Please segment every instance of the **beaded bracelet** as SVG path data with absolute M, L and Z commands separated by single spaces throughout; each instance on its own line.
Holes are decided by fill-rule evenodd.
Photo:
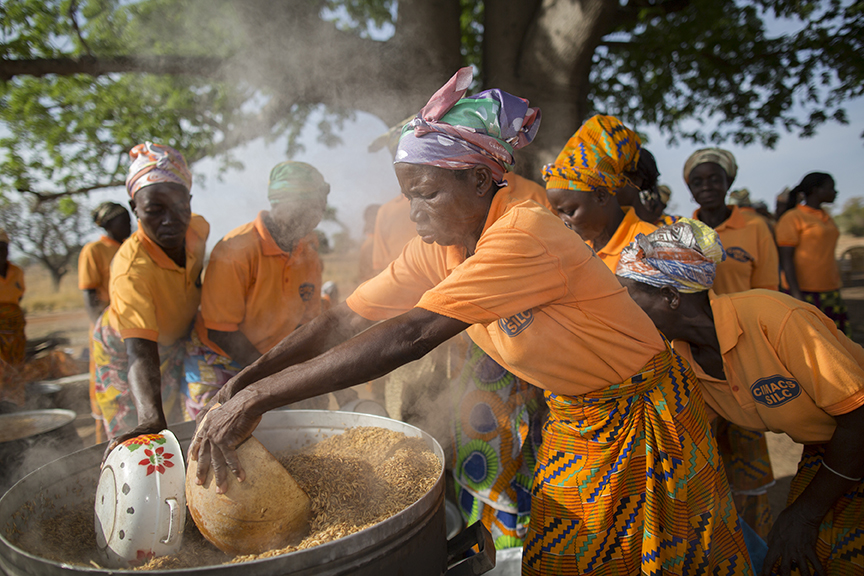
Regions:
M 821 463 L 822 467 L 833 473 L 838 476 L 847 480 L 857 482 L 861 482 L 863 478 L 856 478 L 845 475 L 835 470 L 829 466 L 827 464 L 823 459 Z

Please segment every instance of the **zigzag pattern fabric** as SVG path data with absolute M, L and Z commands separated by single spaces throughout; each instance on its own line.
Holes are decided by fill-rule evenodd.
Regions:
M 594 192 L 602 188 L 611 194 L 626 184 L 629 179 L 623 173 L 635 171 L 641 148 L 641 142 L 637 134 L 622 124 L 617 118 L 610 116 L 596 115 L 584 123 L 567 143 L 554 162 L 543 167 L 543 175 L 547 189 L 563 189 Z
M 578 398 L 545 393 L 551 411 L 544 430 L 533 486 L 532 515 L 523 555 L 523 575 L 578 575 L 617 576 L 641 574 L 655 576 L 711 574 L 744 575 L 753 574 L 737 515 L 692 369 L 667 346 L 667 350 L 656 355 L 639 373 L 617 385 Z
M 816 545 L 816 551 L 825 573 L 834 576 L 859 576 L 864 573 L 864 480 L 839 498 L 823 519 Z M 805 445 L 801 460 L 798 465 L 798 471 L 791 483 L 787 504 L 792 504 L 810 483 L 821 465 L 825 445 Z M 779 562 L 772 574 L 779 574 Z

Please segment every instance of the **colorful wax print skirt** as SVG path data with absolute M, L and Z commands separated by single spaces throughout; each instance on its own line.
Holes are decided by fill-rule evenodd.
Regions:
M 830 576 L 864 576 L 864 480 L 840 497 L 822 520 L 816 546 L 817 555 L 826 574 Z M 813 479 L 820 467 L 825 448 L 825 444 L 805 446 L 798 467 L 798 471 L 791 483 L 787 505 L 793 503 L 810 483 Z M 779 575 L 779 562 L 771 573 Z M 797 575 L 799 571 L 792 571 Z
M 26 323 L 23 311 L 18 304 L 4 303 L 0 305 L 0 402 L 7 402 L 20 406 L 25 403 L 25 382 L 20 376 L 20 369 L 25 360 L 26 340 L 24 329 Z
M 690 366 L 669 348 L 650 360 L 640 372 L 621 383 L 577 398 L 545 393 L 550 412 L 544 431 L 533 482 L 532 515 L 523 555 L 522 575 L 655 575 L 752 574 L 751 565 L 722 464 L 706 418 L 703 401 Z
M 102 413 L 105 430 L 110 439 L 130 431 L 138 425 L 138 417 L 128 380 L 129 360 L 126 350 L 126 345 L 119 332 L 110 326 L 107 309 L 97 320 L 93 335 L 93 355 L 95 367 L 95 390 L 96 398 Z M 183 420 L 179 398 L 183 376 L 183 363 L 185 348 L 184 338 L 169 346 L 158 345 L 161 376 L 163 409 L 166 419 L 169 424 Z
M 766 539 L 773 525 L 774 519 L 768 496 L 768 489 L 775 484 L 765 433 L 746 430 L 718 416 L 715 429 L 717 442 L 737 510 L 742 521 L 746 522 L 762 539 Z
M 453 430 L 454 452 L 453 474 L 456 485 L 458 505 L 467 526 L 479 520 L 490 530 L 497 549 L 523 546 L 531 510 L 531 487 L 537 447 L 540 443 L 544 403 L 541 391 L 504 369 L 472 342 L 469 346 L 460 376 L 453 386 L 454 410 Z
M 852 330 L 848 317 L 848 310 L 846 305 L 841 296 L 840 289 L 824 292 L 802 292 L 805 301 L 815 306 L 834 322 L 838 329 L 851 339 Z
M 89 395 L 91 411 L 91 416 L 95 422 L 95 443 L 100 443 L 106 441 L 105 432 L 104 419 L 96 395 L 96 369 L 94 355 L 94 342 L 93 337 L 94 327 L 91 323 L 90 329 L 89 348 L 89 371 L 90 375 L 89 388 Z
M 188 420 L 194 420 L 200 411 L 221 388 L 225 383 L 242 370 L 242 366 L 228 357 L 219 354 L 203 343 L 194 328 L 187 343 L 184 363 L 185 379 L 182 390 L 184 402 L 184 417 Z

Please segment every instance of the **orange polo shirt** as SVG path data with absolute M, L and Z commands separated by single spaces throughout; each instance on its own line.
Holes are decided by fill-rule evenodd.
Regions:
M 775 230 L 777 246 L 795 247 L 794 258 L 795 270 L 800 290 L 812 292 L 823 292 L 836 290 L 841 287 L 841 279 L 835 256 L 835 250 L 840 233 L 834 221 L 826 211 L 804 205 L 800 205 L 783 214 L 777 224 Z
M 647 315 L 636 305 L 614 275 L 592 251 L 551 212 L 531 200 L 507 204 L 500 190 L 493 201 L 474 254 L 466 258 L 465 249 L 425 243 L 418 237 L 411 241 L 397 260 L 383 272 L 360 286 L 347 300 L 348 307 L 369 320 L 382 320 L 402 314 L 415 306 L 471 324 L 467 332 L 471 339 L 507 370 L 537 386 L 559 394 L 578 395 L 601 389 L 629 378 L 665 346 Z
M 322 265 L 317 249 L 317 236 L 314 232 L 298 242 L 293 251 L 285 253 L 276 243 L 263 221 L 261 212 L 254 221 L 234 229 L 216 244 L 212 252 L 204 279 L 201 303 L 201 321 L 196 322 L 196 329 L 203 342 L 221 354 L 226 354 L 207 338 L 206 329 L 228 332 L 241 331 L 262 355 L 301 325 L 309 322 L 321 312 Z
M 613 235 L 604 247 L 597 252 L 598 256 L 603 262 L 614 274 L 617 269 L 617 266 L 621 256 L 621 251 L 633 241 L 637 234 L 641 233 L 647 235 L 657 229 L 656 225 L 644 221 L 637 217 L 635 211 L 631 206 L 622 206 L 621 208 L 625 214 L 624 218 Z M 593 247 L 593 243 L 588 241 L 588 245 Z
M 6 277 L 0 276 L 0 304 L 14 304 L 18 305 L 25 291 L 24 273 L 20 267 L 8 262 Z
M 372 260 L 373 274 L 379 273 L 398 257 L 407 243 L 417 235 L 415 223 L 410 220 L 410 202 L 401 193 L 400 196 L 384 204 L 379 210 L 376 220 L 373 242 L 373 253 Z M 551 210 L 544 187 L 514 173 L 508 172 L 503 176 L 508 185 L 496 191 L 496 196 L 501 196 L 510 200 L 532 200 Z
M 711 292 L 711 304 L 726 380 L 719 380 L 707 375 L 693 359 L 687 342 L 675 341 L 673 346 L 691 365 L 699 378 L 706 403 L 724 418 L 747 429 L 785 433 L 798 443 L 821 443 L 830 440 L 836 426 L 833 416 L 848 413 L 864 404 L 864 349 L 837 330 L 834 323 L 814 307 L 783 293 L 764 290 L 754 290 L 717 297 Z
M 752 210 L 743 210 L 736 206 L 728 206 L 732 211 L 730 217 L 715 229 L 727 254 L 727 258 L 717 266 L 716 275 L 713 290 L 718 294 L 725 294 L 760 288 L 774 290 L 779 288 L 779 259 L 773 236 L 765 220 Z M 699 209 L 693 213 L 693 219 L 698 219 Z
M 109 301 L 110 262 L 119 249 L 121 245 L 110 237 L 102 235 L 99 240 L 86 244 L 82 249 L 79 255 L 78 266 L 78 284 L 80 290 L 95 290 L 99 300 L 107 305 Z
M 198 309 L 201 293 L 201 277 L 209 225 L 203 217 L 193 214 L 186 236 L 186 268 L 180 268 L 146 235 L 141 227 L 123 243 L 111 263 L 109 323 L 124 338 L 140 338 L 168 346 L 187 334 Z

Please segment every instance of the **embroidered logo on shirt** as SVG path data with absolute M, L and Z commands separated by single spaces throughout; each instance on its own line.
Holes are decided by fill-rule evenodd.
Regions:
M 740 247 L 730 247 L 726 248 L 726 252 L 729 257 L 737 261 L 742 262 L 750 262 L 754 260 L 754 259 L 747 251 Z
M 498 323 L 500 328 L 510 337 L 514 337 L 520 333 L 532 323 L 534 318 L 533 311 L 530 309 L 505 319 L 499 319 Z
M 299 292 L 301 299 L 305 302 L 310 301 L 313 297 L 315 293 L 315 285 L 311 283 L 302 283 L 299 288 Z
M 751 393 L 755 401 L 765 406 L 772 407 L 777 407 L 799 396 L 801 392 L 800 385 L 793 379 L 778 375 L 772 376 L 760 379 L 751 386 Z

